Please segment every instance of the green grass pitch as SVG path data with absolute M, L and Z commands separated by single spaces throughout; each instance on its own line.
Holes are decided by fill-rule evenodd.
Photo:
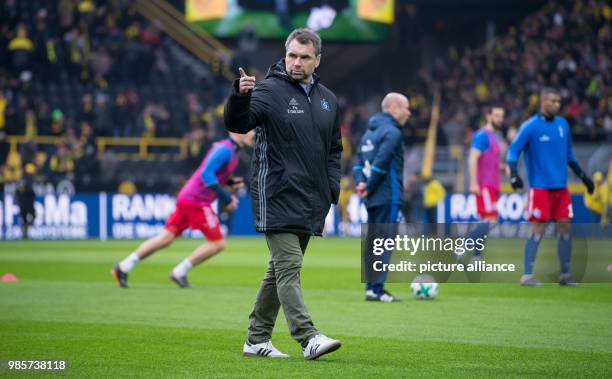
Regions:
M 612 376 L 612 284 L 586 284 L 576 288 L 563 288 L 552 283 L 540 288 L 523 288 L 515 283 L 493 284 L 441 284 L 439 297 L 432 301 L 417 301 L 410 298 L 408 284 L 389 284 L 389 289 L 406 300 L 393 304 L 365 303 L 360 278 L 359 239 L 314 238 L 309 247 L 301 274 L 306 303 L 317 327 L 324 333 L 343 342 L 341 349 L 316 361 L 304 361 L 299 346 L 289 336 L 284 318 L 280 313 L 273 340 L 278 349 L 292 355 L 287 361 L 243 357 L 241 351 L 245 336 L 248 315 L 267 262 L 265 240 L 257 238 L 229 238 L 225 252 L 191 271 L 190 279 L 197 288 L 182 291 L 168 279 L 169 270 L 202 241 L 182 240 L 142 262 L 130 275 L 130 290 L 119 289 L 109 272 L 112 265 L 134 249 L 138 241 L 0 242 L 0 274 L 11 272 L 18 276 L 19 282 L 0 283 L 0 359 L 68 359 L 70 367 L 66 376 L 81 377 L 352 377 L 605 377 Z M 46 374 L 28 372 L 15 377 L 42 376 Z M 0 376 L 12 375 L 2 368 Z

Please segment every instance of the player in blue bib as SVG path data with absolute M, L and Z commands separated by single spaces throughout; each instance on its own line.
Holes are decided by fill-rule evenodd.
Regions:
M 566 167 L 570 166 L 576 175 L 583 181 L 589 193 L 593 192 L 594 184 L 581 169 L 574 154 L 568 121 L 558 115 L 561 105 L 561 97 L 556 89 L 544 88 L 540 95 L 540 111 L 522 124 L 518 133 L 508 150 L 507 159 L 511 174 L 511 185 L 515 190 L 523 188 L 523 180 L 519 177 L 517 166 L 521 153 L 524 153 L 525 161 L 530 189 L 528 197 L 528 217 L 533 226 L 531 234 L 525 245 L 524 254 L 524 273 L 521 279 L 521 284 L 527 286 L 539 286 L 543 284 L 533 277 L 533 268 L 539 244 L 548 222 L 555 221 L 558 240 L 558 254 L 561 266 L 559 284 L 563 285 L 576 286 L 576 282 L 570 275 L 571 247 L 571 219 L 573 215 L 570 195 L 567 186 L 568 176 Z

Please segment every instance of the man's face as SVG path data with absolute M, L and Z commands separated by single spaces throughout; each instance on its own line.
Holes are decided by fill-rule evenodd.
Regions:
M 502 127 L 504 120 L 505 113 L 503 108 L 493 108 L 489 114 L 488 117 L 488 121 L 492 124 L 494 128 L 498 129 Z
M 560 110 L 561 104 L 561 100 L 560 95 L 556 94 L 548 94 L 543 97 L 541 102 L 542 112 L 548 115 L 557 115 Z
M 403 126 L 411 117 L 411 113 L 409 107 L 409 100 L 406 98 L 398 98 L 393 104 L 389 112 L 396 119 L 399 124 Z
M 315 55 L 314 45 L 311 43 L 305 44 L 301 44 L 297 39 L 293 39 L 287 47 L 285 60 L 287 72 L 293 79 L 307 83 L 310 82 L 313 73 L 320 63 L 320 55 Z

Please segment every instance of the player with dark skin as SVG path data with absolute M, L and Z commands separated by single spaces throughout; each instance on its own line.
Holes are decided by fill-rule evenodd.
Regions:
M 543 284 L 534 279 L 533 268 L 539 244 L 543 237 L 549 221 L 555 222 L 558 239 L 558 253 L 561 266 L 560 285 L 576 286 L 577 282 L 569 276 L 572 249 L 571 232 L 571 219 L 573 215 L 571 199 L 567 186 L 567 165 L 581 179 L 590 194 L 594 191 L 594 185 L 590 178 L 583 172 L 578 163 L 572 147 L 570 130 L 568 122 L 558 114 L 561 108 L 561 96 L 557 90 L 545 87 L 540 94 L 540 111 L 524 122 L 508 150 L 507 161 L 510 168 L 510 182 L 514 190 L 522 189 L 524 185 L 518 173 L 518 161 L 522 153 L 525 152 L 525 161 L 529 177 L 528 216 L 532 224 L 531 233 L 525 244 L 524 257 L 524 273 L 520 281 L 523 286 L 539 286 Z
M 561 108 L 561 98 L 559 94 L 552 94 L 552 93 L 545 96 L 541 99 L 540 110 L 543 115 L 547 118 L 552 118 L 558 114 Z M 570 232 L 571 226 L 571 219 L 563 219 L 556 222 L 556 230 L 558 234 L 565 234 Z M 532 223 L 532 233 L 540 238 L 543 236 L 548 223 Z

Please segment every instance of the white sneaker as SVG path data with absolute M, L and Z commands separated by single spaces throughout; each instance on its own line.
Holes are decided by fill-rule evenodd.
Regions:
M 307 345 L 304 349 L 303 347 L 304 357 L 307 360 L 313 360 L 318 358 L 328 353 L 335 351 L 341 347 L 341 342 L 327 337 L 321 334 L 317 334 L 309 340 Z
M 251 344 L 250 342 L 246 341 L 243 347 L 243 356 L 257 356 L 275 358 L 287 358 L 290 356 L 281 352 L 273 346 L 270 340 L 267 341 L 262 343 L 256 344 Z

